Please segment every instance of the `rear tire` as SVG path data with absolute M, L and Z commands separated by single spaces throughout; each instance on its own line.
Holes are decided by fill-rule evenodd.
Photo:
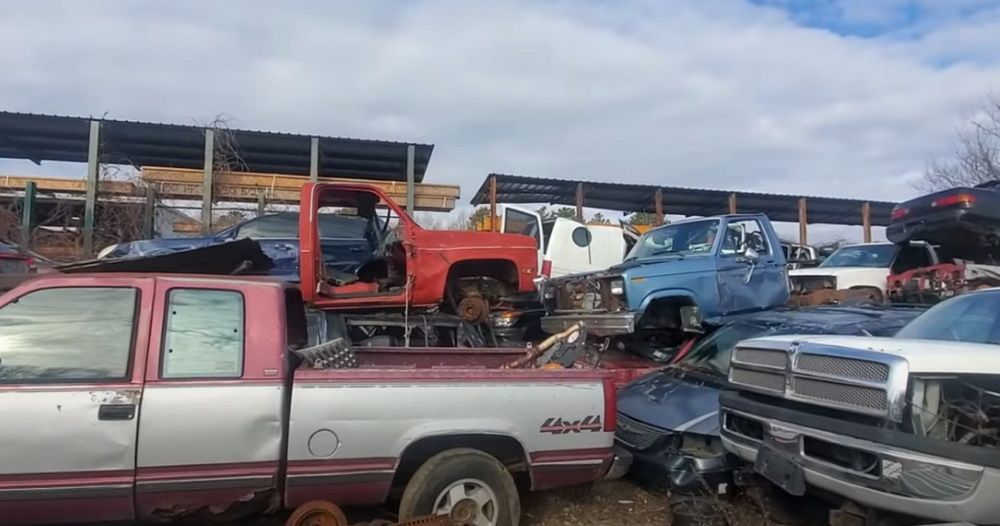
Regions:
M 517 526 L 520 518 L 520 500 L 511 473 L 496 458 L 475 449 L 450 449 L 431 458 L 420 467 L 406 485 L 400 502 L 399 515 L 401 521 L 429 515 L 446 515 L 451 513 L 456 519 L 480 526 Z

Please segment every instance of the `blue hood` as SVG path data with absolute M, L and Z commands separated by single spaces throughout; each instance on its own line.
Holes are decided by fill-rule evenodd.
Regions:
M 642 377 L 622 388 L 618 394 L 618 411 L 631 418 L 668 430 L 714 436 L 719 436 L 719 388 L 710 384 L 706 384 L 674 367 Z

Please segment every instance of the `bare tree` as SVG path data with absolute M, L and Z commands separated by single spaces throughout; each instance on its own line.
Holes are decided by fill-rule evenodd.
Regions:
M 922 180 L 915 185 L 919 190 L 929 192 L 961 186 L 973 186 L 991 181 L 1000 180 L 1000 97 L 994 96 L 988 99 L 980 116 L 973 120 L 971 129 L 958 133 L 958 145 L 953 158 L 933 161 L 927 168 Z

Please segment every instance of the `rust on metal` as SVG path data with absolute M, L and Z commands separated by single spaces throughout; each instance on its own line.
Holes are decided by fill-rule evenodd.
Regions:
M 475 323 L 485 322 L 489 314 L 490 308 L 488 303 L 482 296 L 474 295 L 463 297 L 458 306 L 458 312 L 461 318 L 465 321 Z

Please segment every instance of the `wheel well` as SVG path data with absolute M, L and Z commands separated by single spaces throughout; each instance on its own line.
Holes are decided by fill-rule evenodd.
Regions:
M 449 269 L 446 282 L 446 287 L 456 286 L 464 278 L 478 278 L 483 277 L 495 279 L 501 286 L 509 288 L 504 293 L 516 291 L 518 287 L 519 278 L 517 266 L 511 260 L 491 259 L 485 260 L 466 260 L 455 263 Z
M 685 296 L 666 296 L 668 297 L 656 298 L 650 302 L 639 321 L 639 328 L 656 328 L 681 329 L 680 307 L 687 306 L 697 306 L 696 302 L 692 298 Z
M 407 446 L 402 455 L 395 473 L 392 486 L 395 488 L 404 486 L 420 466 L 430 458 L 445 451 L 460 448 L 474 449 L 490 455 L 497 459 L 513 473 L 527 472 L 527 457 L 524 449 L 518 441 L 511 436 L 482 434 L 466 434 L 439 436 L 422 438 Z

